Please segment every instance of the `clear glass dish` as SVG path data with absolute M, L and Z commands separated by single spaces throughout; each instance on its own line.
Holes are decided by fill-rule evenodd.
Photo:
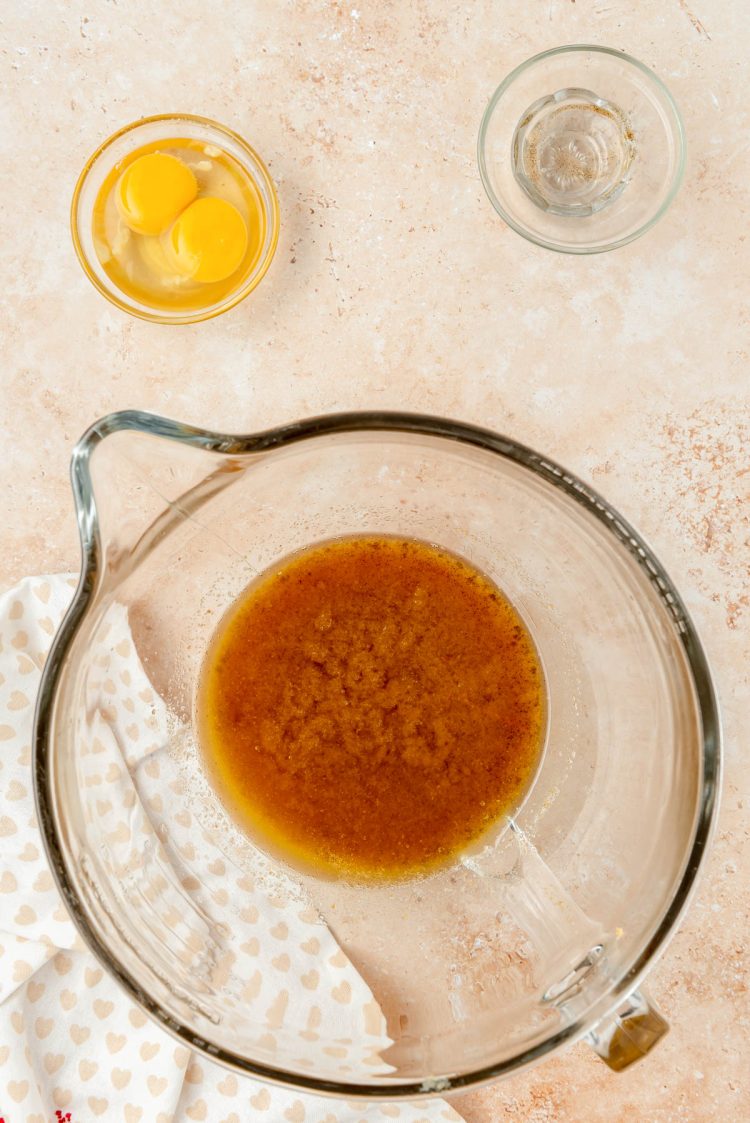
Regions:
M 279 207 L 275 187 L 265 164 L 251 146 L 236 133 L 211 119 L 189 114 L 167 114 L 143 118 L 119 130 L 105 141 L 89 158 L 78 179 L 71 204 L 71 233 L 77 257 L 88 278 L 101 294 L 123 311 L 155 323 L 188 324 L 212 318 L 234 307 L 254 290 L 266 274 L 275 253 L 279 235 Z M 217 146 L 235 160 L 256 188 L 263 213 L 264 227 L 260 252 L 250 272 L 221 300 L 193 309 L 167 309 L 142 302 L 119 288 L 108 275 L 97 255 L 92 227 L 94 207 L 101 187 L 114 166 L 135 150 L 151 143 L 172 139 L 178 137 Z
M 478 162 L 483 185 L 494 208 L 511 228 L 529 240 L 548 249 L 575 254 L 597 253 L 624 245 L 646 232 L 668 209 L 681 183 L 685 164 L 685 134 L 679 111 L 669 91 L 651 70 L 623 52 L 592 45 L 568 45 L 544 52 L 519 65 L 497 88 L 483 116 L 478 137 Z
M 435 1094 L 493 1079 L 543 1058 L 583 1035 L 615 1070 L 644 1054 L 667 1026 L 638 986 L 682 916 L 708 843 L 716 808 L 720 754 L 717 706 L 704 653 L 678 592 L 645 542 L 597 493 L 546 457 L 490 431 L 435 417 L 385 413 L 338 414 L 244 436 L 210 433 L 140 412 L 108 415 L 86 433 L 73 453 L 72 476 L 83 550 L 82 580 L 44 668 L 36 720 L 34 768 L 38 812 L 51 867 L 84 941 L 135 1001 L 184 1044 L 241 1072 L 323 1093 L 389 1099 Z M 549 706 L 548 742 L 538 777 L 514 818 L 445 870 L 390 885 L 360 885 L 288 872 L 237 832 L 202 779 L 192 713 L 201 661 L 218 618 L 253 577 L 282 557 L 319 540 L 366 531 L 414 536 L 461 554 L 495 580 L 528 622 L 545 669 Z M 221 853 L 217 869 L 252 870 L 261 857 L 273 884 L 291 886 L 369 985 L 387 1026 L 387 1038 L 374 1050 L 364 1027 L 342 1044 L 340 1031 L 306 1025 L 290 1002 L 284 1024 L 248 998 L 241 894 L 188 875 L 178 824 L 196 819 L 188 850 L 196 861 L 208 845 Z M 155 739 L 143 770 L 126 735 L 112 725 L 112 693 L 123 626 L 152 684 Z M 290 946 L 284 970 L 308 970 L 318 942 L 304 951 Z M 252 954 L 277 954 L 259 941 Z

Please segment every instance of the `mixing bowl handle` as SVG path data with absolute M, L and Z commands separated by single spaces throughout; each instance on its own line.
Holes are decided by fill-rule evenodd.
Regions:
M 590 982 L 599 978 L 598 988 L 609 979 L 613 983 L 616 976 L 609 976 L 607 948 L 611 941 L 603 927 L 584 912 L 537 851 L 533 843 L 514 820 L 509 820 L 510 859 L 515 864 L 500 877 L 508 913 L 534 946 L 545 964 L 546 987 L 542 1000 L 561 1010 L 567 1020 L 574 1021 L 585 1013 L 585 995 Z M 631 991 L 630 996 L 591 1029 L 584 1038 L 611 1069 L 620 1071 L 647 1054 L 668 1030 L 669 1025 L 642 989 Z M 464 862 L 476 872 L 484 873 L 477 860 Z M 495 858 L 501 852 L 495 848 Z
M 607 1017 L 588 1033 L 585 1039 L 612 1070 L 620 1072 L 647 1054 L 652 1048 L 669 1030 L 669 1025 L 642 989 L 634 991 L 613 1014 Z

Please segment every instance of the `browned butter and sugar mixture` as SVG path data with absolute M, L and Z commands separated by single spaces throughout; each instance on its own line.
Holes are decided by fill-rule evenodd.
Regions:
M 416 540 L 371 536 L 330 541 L 297 554 L 253 583 L 224 616 L 205 661 L 198 701 L 198 719 L 208 771 L 225 805 L 249 834 L 281 857 L 317 872 L 357 877 L 395 877 L 445 863 L 518 803 L 539 762 L 545 714 L 541 669 L 531 638 L 516 612 L 491 581 L 458 557 Z

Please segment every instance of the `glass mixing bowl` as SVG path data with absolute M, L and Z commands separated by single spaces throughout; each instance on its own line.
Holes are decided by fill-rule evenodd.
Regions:
M 428 416 L 382 413 L 336 414 L 246 436 L 214 434 L 151 415 L 127 411 L 106 417 L 87 431 L 73 454 L 72 475 L 83 549 L 82 580 L 46 664 L 38 703 L 34 763 L 39 820 L 57 882 L 86 944 L 137 1003 L 184 1044 L 235 1069 L 283 1084 L 340 1095 L 394 1099 L 459 1089 L 516 1070 L 584 1035 L 613 1068 L 623 1068 L 662 1035 L 667 1025 L 638 987 L 684 910 L 708 842 L 716 806 L 719 760 L 717 707 L 704 654 L 680 596 L 645 542 L 600 496 L 548 458 L 490 431 Z M 203 777 L 193 727 L 194 696 L 203 654 L 220 615 L 254 576 L 286 555 L 319 540 L 366 531 L 414 536 L 463 555 L 497 582 L 528 622 L 543 662 L 549 695 L 549 734 L 543 763 L 521 809 L 475 849 L 436 873 L 388 885 L 359 885 L 295 874 L 259 852 L 227 819 Z M 292 1001 L 258 1006 L 247 955 L 270 956 L 287 929 L 279 923 L 259 940 L 246 932 L 260 917 L 243 902 L 260 879 L 272 907 L 297 909 L 318 926 L 319 939 L 288 947 L 272 969 L 318 979 L 326 938 L 339 946 L 328 962 L 351 967 L 372 991 L 371 1026 L 344 1033 L 321 1001 L 311 1025 Z M 134 682 L 123 663 L 132 643 L 148 680 L 139 721 L 118 723 L 112 710 L 117 681 Z

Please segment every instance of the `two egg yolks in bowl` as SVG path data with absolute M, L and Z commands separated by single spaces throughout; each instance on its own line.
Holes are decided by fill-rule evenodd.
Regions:
M 265 213 L 259 192 L 250 176 L 233 157 L 216 146 L 189 139 L 174 139 L 140 147 L 113 168 L 101 186 L 94 206 L 93 231 L 97 257 L 110 279 L 123 293 L 153 307 L 183 310 L 199 309 L 222 300 L 239 287 L 258 261 L 265 235 Z

